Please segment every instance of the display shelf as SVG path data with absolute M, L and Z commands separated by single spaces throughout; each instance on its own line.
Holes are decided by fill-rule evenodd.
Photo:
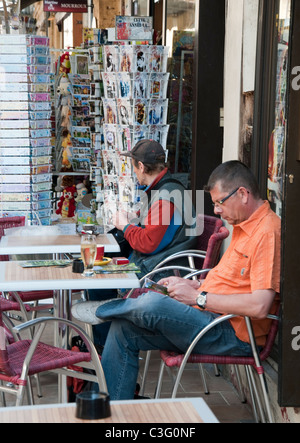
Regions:
M 122 151 L 130 151 L 139 140 L 151 138 L 162 144 L 168 158 L 167 141 L 169 127 L 167 123 L 168 101 L 166 96 L 169 78 L 169 73 L 166 72 L 168 47 L 145 45 L 124 45 L 118 46 L 114 44 L 102 46 L 103 62 L 103 71 L 101 77 L 103 84 L 103 94 L 102 98 L 103 112 L 103 143 L 99 143 L 99 149 L 97 157 L 97 166 L 94 170 L 96 195 L 96 199 L 98 203 L 97 214 L 97 219 L 102 221 L 106 231 L 112 228 L 112 214 L 119 210 L 124 210 L 128 213 L 136 214 L 139 209 L 139 202 L 138 185 L 133 172 L 130 158 L 122 156 Z M 97 50 L 92 50 L 93 58 Z
M 52 177 L 50 115 L 51 106 L 50 99 L 50 74 L 49 38 L 45 37 L 22 35 L 0 35 L 0 158 L 0 212 L 2 216 L 25 215 L 30 223 L 34 224 L 41 223 L 46 225 L 50 224 Z

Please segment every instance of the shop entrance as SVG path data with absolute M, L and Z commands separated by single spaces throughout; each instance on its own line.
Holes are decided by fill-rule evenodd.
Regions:
M 298 202 L 300 198 L 300 131 L 299 127 L 300 107 L 300 5 L 297 0 L 269 0 L 260 2 L 259 28 L 256 84 L 252 168 L 259 179 L 262 195 L 268 199 L 273 209 L 282 219 L 282 255 L 281 290 L 282 309 L 278 344 L 272 351 L 272 358 L 278 365 L 278 404 L 284 407 L 300 407 L 300 385 L 297 377 L 300 372 L 300 292 L 299 269 L 300 256 L 299 221 L 300 211 Z
M 299 225 L 300 211 L 299 207 L 300 195 L 300 130 L 299 126 L 300 110 L 300 24 L 300 5 L 298 1 L 292 1 L 292 23 L 290 65 L 289 103 L 285 176 L 282 233 L 282 320 L 280 331 L 279 350 L 279 404 L 283 406 L 300 407 L 300 386 L 299 382 L 300 364 L 300 286 L 299 273 L 300 251 Z

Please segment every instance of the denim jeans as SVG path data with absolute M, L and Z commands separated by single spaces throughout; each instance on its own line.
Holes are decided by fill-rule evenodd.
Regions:
M 184 353 L 198 333 L 219 315 L 206 311 L 202 311 L 183 304 L 169 297 L 154 292 L 150 292 L 135 299 L 116 299 L 98 308 L 97 316 L 103 320 L 112 321 L 102 357 L 102 363 L 111 400 L 124 400 L 133 398 L 139 369 L 139 351 L 158 350 L 165 350 Z M 193 352 L 205 354 L 243 356 L 251 355 L 251 349 L 250 345 L 239 340 L 236 336 L 231 324 L 227 321 L 220 324 L 207 333 L 200 341 Z

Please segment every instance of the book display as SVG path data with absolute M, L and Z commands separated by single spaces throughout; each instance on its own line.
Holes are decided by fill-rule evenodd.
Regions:
M 0 35 L 0 210 L 1 216 L 25 215 L 30 223 L 47 225 L 51 224 L 52 200 L 51 127 L 50 61 L 49 50 L 49 39 L 45 37 L 22 35 Z
M 149 138 L 158 141 L 165 149 L 167 159 L 168 153 L 166 147 L 169 127 L 167 123 L 168 101 L 166 97 L 169 77 L 169 73 L 166 72 L 168 48 L 162 46 L 140 45 L 105 45 L 102 47 L 103 67 L 102 78 L 104 95 L 102 99 L 103 111 L 103 133 L 104 145 L 100 153 L 99 162 L 101 166 L 98 172 L 98 182 L 102 184 L 98 189 L 102 189 L 103 199 L 102 204 L 98 204 L 97 218 L 102 219 L 106 230 L 112 229 L 112 215 L 118 210 L 135 213 L 138 209 L 139 200 L 137 191 L 138 185 L 133 175 L 131 160 L 127 157 L 122 156 L 122 151 L 130 151 L 138 141 Z M 97 197 L 99 203 L 101 198 Z

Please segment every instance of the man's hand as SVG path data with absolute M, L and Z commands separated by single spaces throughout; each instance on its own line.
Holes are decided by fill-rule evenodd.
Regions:
M 190 306 L 196 305 L 196 300 L 199 295 L 199 290 L 200 285 L 198 280 L 189 280 L 178 277 L 170 277 L 161 279 L 158 283 L 167 287 L 168 289 L 168 293 L 170 297 L 175 299 L 180 302 Z
M 128 217 L 128 213 L 124 211 L 119 211 L 121 212 L 116 212 L 113 216 L 113 218 L 112 218 L 114 226 L 118 229 L 123 230 L 130 222 Z

